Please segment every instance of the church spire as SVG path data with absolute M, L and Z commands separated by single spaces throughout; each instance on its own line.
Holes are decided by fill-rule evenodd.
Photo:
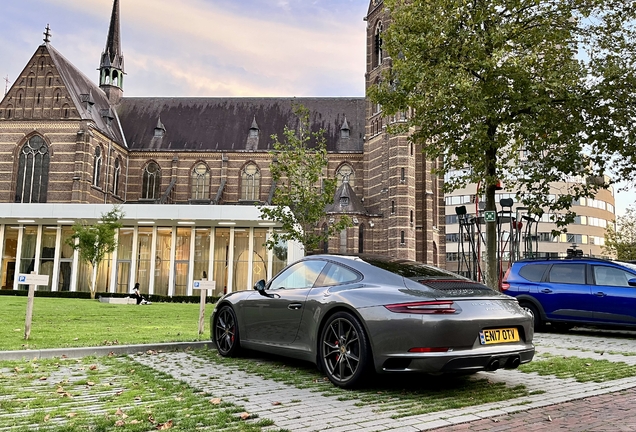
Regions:
M 120 27 L 119 0 L 114 0 L 109 29 L 105 49 L 101 56 L 100 69 L 100 86 L 109 98 L 112 104 L 117 104 L 123 95 L 124 58 L 121 50 Z

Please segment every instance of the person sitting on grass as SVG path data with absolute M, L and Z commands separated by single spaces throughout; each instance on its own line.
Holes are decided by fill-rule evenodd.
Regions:
M 135 285 L 133 289 L 133 296 L 136 300 L 136 304 L 138 305 L 142 304 L 151 304 L 151 302 L 147 301 L 140 293 L 139 289 L 140 285 L 139 283 L 135 283 Z

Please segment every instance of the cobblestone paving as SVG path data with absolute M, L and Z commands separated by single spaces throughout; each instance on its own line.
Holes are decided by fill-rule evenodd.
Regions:
M 513 413 L 560 404 L 570 401 L 636 388 L 636 376 L 602 383 L 580 383 L 573 380 L 507 370 L 476 374 L 477 379 L 485 377 L 494 382 L 503 382 L 510 386 L 524 385 L 531 395 L 513 400 L 396 419 L 391 419 L 391 413 L 374 410 L 372 405 L 357 406 L 355 401 L 342 401 L 307 390 L 299 389 L 251 375 L 233 368 L 211 363 L 188 353 L 176 352 L 150 356 L 135 356 L 136 361 L 163 372 L 224 400 L 244 406 L 247 411 L 274 421 L 272 428 L 284 428 L 294 431 L 327 431 L 334 432 L 357 431 L 408 431 L 413 432 L 459 425 L 460 429 L 448 430 L 470 430 L 465 428 L 482 419 L 489 419 L 486 430 L 506 430 L 493 420 Z M 575 356 L 636 364 L 636 341 L 632 332 L 573 331 L 565 334 L 549 333 L 540 333 L 534 336 L 538 355 L 546 354 L 571 357 Z

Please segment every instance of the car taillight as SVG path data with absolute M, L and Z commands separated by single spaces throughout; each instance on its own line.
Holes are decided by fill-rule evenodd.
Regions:
M 510 288 L 510 284 L 507 281 L 507 279 L 510 273 L 511 269 L 512 268 L 508 268 L 501 283 L 501 290 L 504 291 L 509 289 Z
M 424 314 L 451 314 L 456 312 L 452 301 L 428 301 L 424 302 L 418 302 L 395 304 L 384 306 L 391 311 L 397 313 Z

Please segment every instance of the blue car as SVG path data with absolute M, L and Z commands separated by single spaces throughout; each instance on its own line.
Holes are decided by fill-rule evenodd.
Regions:
M 586 258 L 568 258 L 566 259 L 524 260 L 515 262 L 507 272 L 502 283 L 502 291 L 506 294 L 516 297 L 522 307 L 534 317 L 534 328 L 539 331 L 547 322 L 556 328 L 568 329 L 576 325 L 636 326 L 636 265 L 624 262 Z

